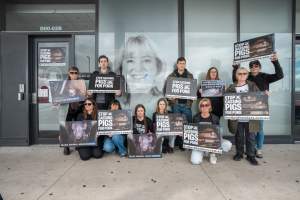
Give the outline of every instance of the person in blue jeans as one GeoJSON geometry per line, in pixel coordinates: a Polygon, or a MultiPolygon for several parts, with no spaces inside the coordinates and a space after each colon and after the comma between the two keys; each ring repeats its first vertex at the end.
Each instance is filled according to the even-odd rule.
{"type": "MultiPolygon", "coordinates": [[[[117,150],[120,156],[121,157],[125,157],[127,154],[127,150],[124,144],[125,140],[125,136],[121,134],[117,134],[115,135],[107,136],[104,140],[103,150],[108,153],[110,153],[116,150],[117,150]]],[[[109,108],[110,108],[111,111],[117,110],[121,110],[121,106],[119,101],[117,100],[113,100],[110,104],[109,108]]]]}
{"type": "MultiPolygon", "coordinates": [[[[192,114],[191,107],[193,102],[192,100],[184,99],[172,98],[168,98],[169,104],[171,106],[173,114],[174,113],[180,113],[185,115],[189,123],[192,122],[192,114]]],[[[193,79],[193,74],[189,72],[186,68],[186,59],[183,57],[179,57],[177,60],[176,65],[176,69],[167,77],[186,78],[193,79]]],[[[182,137],[180,137],[179,140],[179,147],[181,150],[185,150],[182,147],[183,142],[182,141],[182,137]]],[[[164,92],[166,91],[166,85],[165,83],[164,92]]]]}

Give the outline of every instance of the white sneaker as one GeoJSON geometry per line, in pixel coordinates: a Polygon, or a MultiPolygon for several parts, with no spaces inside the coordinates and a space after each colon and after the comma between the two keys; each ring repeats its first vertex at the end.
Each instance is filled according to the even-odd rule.
{"type": "Polygon", "coordinates": [[[214,153],[210,153],[210,163],[212,164],[216,164],[217,160],[216,154],[214,153]]]}

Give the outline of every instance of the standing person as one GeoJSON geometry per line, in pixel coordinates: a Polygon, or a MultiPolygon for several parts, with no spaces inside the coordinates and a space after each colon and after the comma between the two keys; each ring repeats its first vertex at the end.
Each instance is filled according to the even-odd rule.
{"type": "MultiPolygon", "coordinates": [[[[229,120],[228,127],[230,132],[235,134],[236,154],[233,158],[235,161],[239,161],[243,158],[244,150],[244,139],[246,136],[246,150],[247,160],[253,165],[259,165],[255,157],[255,134],[259,129],[259,121],[255,120],[229,120]]],[[[256,85],[252,82],[247,80],[249,73],[247,69],[243,67],[236,69],[236,82],[232,84],[227,88],[226,92],[233,93],[242,93],[255,92],[259,91],[256,85]]]]}
{"type": "MultiPolygon", "coordinates": [[[[193,102],[192,100],[182,99],[172,98],[167,99],[169,100],[172,110],[173,113],[180,113],[185,115],[188,122],[191,122],[192,120],[192,114],[191,107],[193,102]]],[[[189,72],[186,68],[186,59],[183,57],[179,57],[177,60],[176,69],[167,77],[186,78],[193,79],[193,74],[189,72]]],[[[183,142],[182,137],[179,137],[179,148],[184,151],[183,146],[182,148],[183,142]]]]}
{"type": "MultiPolygon", "coordinates": [[[[198,105],[199,112],[193,118],[193,123],[205,124],[220,125],[219,121],[219,117],[217,115],[213,114],[213,108],[210,99],[206,98],[204,98],[199,101],[199,107],[198,105]]],[[[203,151],[193,150],[191,156],[191,160],[192,164],[200,164],[202,161],[204,153],[203,151]]],[[[221,139],[221,147],[224,152],[226,152],[230,151],[232,145],[230,141],[229,140],[221,139]]],[[[210,163],[215,164],[216,164],[217,160],[217,156],[213,153],[209,153],[210,159],[210,163]]]]}
{"type": "MultiPolygon", "coordinates": [[[[168,106],[168,103],[166,99],[165,98],[161,98],[157,101],[156,110],[152,116],[152,120],[155,127],[156,123],[156,115],[166,115],[169,113],[171,113],[167,110],[168,106]]],[[[175,137],[177,136],[165,136],[164,139],[162,146],[162,153],[173,153],[174,149],[175,137]]]]}
{"type": "MultiPolygon", "coordinates": [[[[278,60],[277,54],[273,53],[271,56],[271,61],[273,65],[275,70],[275,74],[270,74],[262,72],[261,71],[261,67],[262,69],[261,63],[257,60],[251,61],[249,64],[250,73],[248,79],[256,84],[260,91],[265,91],[268,95],[269,93],[269,87],[270,83],[276,82],[284,77],[283,71],[278,60]]],[[[256,136],[256,157],[261,158],[263,158],[263,154],[262,149],[264,141],[264,139],[263,120],[260,120],[259,129],[256,136]]],[[[234,73],[236,72],[237,66],[234,66],[233,74],[234,73]]]]}
{"type": "MultiPolygon", "coordinates": [[[[64,104],[60,105],[60,112],[65,112],[65,110],[67,110],[66,117],[62,117],[65,118],[65,121],[76,121],[77,117],[78,113],[79,114],[82,103],[83,102],[75,102],[68,104],[64,104]]],[[[75,66],[71,66],[68,70],[68,80],[78,80],[79,73],[79,69],[75,66]]],[[[70,153],[70,148],[68,147],[64,147],[64,152],[63,150],[64,155],[69,155],[70,153]]],[[[85,90],[84,92],[86,92],[85,90]]]]}
{"type": "MultiPolygon", "coordinates": [[[[110,136],[106,136],[104,140],[103,150],[108,153],[110,153],[117,149],[120,156],[121,157],[125,157],[127,154],[127,150],[124,144],[125,140],[125,136],[121,134],[117,134],[110,136]]],[[[113,100],[109,106],[111,111],[120,110],[121,110],[121,106],[119,101],[117,100],[113,100]]]]}
{"type": "MultiPolygon", "coordinates": [[[[103,148],[104,136],[98,136],[98,146],[90,146],[78,147],[77,149],[79,153],[80,158],[85,161],[86,160],[90,159],[92,157],[97,158],[101,158],[103,155],[103,148]]],[[[79,114],[77,118],[77,121],[92,120],[97,120],[97,107],[96,102],[92,99],[94,98],[87,98],[84,102],[84,107],[82,113],[79,114]]]]}
{"type": "MultiPolygon", "coordinates": [[[[215,115],[219,117],[219,118],[223,116],[223,97],[209,97],[209,98],[211,101],[212,107],[214,108],[212,112],[215,115]]],[[[220,80],[219,77],[218,69],[215,67],[210,67],[207,72],[205,81],[206,80],[220,80]]],[[[201,98],[201,94],[202,92],[201,87],[197,92],[197,97],[200,98],[201,98]]]]}
{"type": "MultiPolygon", "coordinates": [[[[121,96],[121,91],[119,91],[115,94],[116,93],[97,93],[93,94],[93,98],[94,98],[97,104],[97,108],[100,110],[108,110],[109,105],[111,101],[115,99],[115,95],[119,96],[120,94],[121,96]]],[[[91,76],[90,81],[93,80],[93,77],[98,76],[104,75],[108,75],[115,76],[116,74],[110,70],[109,64],[109,60],[107,56],[103,55],[101,55],[100,57],[99,55],[98,62],[99,70],[93,72],[91,76]]]]}

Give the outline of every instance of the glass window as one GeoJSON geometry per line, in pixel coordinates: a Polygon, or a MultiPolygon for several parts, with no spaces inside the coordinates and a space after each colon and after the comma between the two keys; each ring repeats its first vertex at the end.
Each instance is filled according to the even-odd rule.
{"type": "Polygon", "coordinates": [[[95,31],[95,5],[91,4],[8,4],[6,8],[6,30],[9,31],[95,31]]]}
{"type": "MultiPolygon", "coordinates": [[[[240,12],[241,16],[240,20],[241,36],[241,40],[245,40],[251,38],[271,33],[275,33],[275,49],[278,54],[279,60],[284,72],[284,79],[278,81],[270,85],[270,96],[269,100],[271,117],[270,121],[266,121],[264,126],[265,134],[272,135],[290,134],[291,132],[290,126],[291,118],[291,66],[292,40],[292,36],[291,32],[292,28],[291,21],[292,23],[292,0],[268,0],[264,1],[258,0],[249,1],[245,0],[240,0],[240,12]]],[[[260,61],[262,65],[262,71],[268,73],[276,73],[270,59],[261,59],[260,61]]],[[[247,67],[249,63],[243,63],[241,64],[247,67]]]]}
{"type": "Polygon", "coordinates": [[[82,73],[90,73],[94,71],[95,69],[95,35],[75,35],[75,64],[79,69],[81,74],[82,73]]]}
{"type": "MultiPolygon", "coordinates": [[[[236,0],[230,0],[225,1],[219,0],[213,0],[209,1],[203,0],[185,0],[184,8],[185,38],[185,53],[187,60],[188,71],[189,69],[198,80],[199,81],[205,79],[206,73],[210,67],[214,66],[218,69],[220,77],[223,80],[228,84],[232,83],[231,72],[232,74],[233,52],[233,43],[236,42],[237,37],[236,30],[236,0]]],[[[198,111],[197,104],[194,102],[193,113],[197,113],[198,111]]],[[[220,124],[226,127],[224,119],[220,124]]]]}
{"type": "Polygon", "coordinates": [[[111,60],[110,66],[113,71],[120,73],[125,77],[127,88],[129,95],[123,96],[120,100],[124,108],[134,108],[136,104],[141,103],[146,106],[147,114],[150,118],[155,108],[156,102],[162,95],[162,90],[165,78],[172,71],[178,55],[178,14],[177,1],[171,0],[166,0],[162,1],[158,0],[100,0],[99,7],[99,55],[106,54],[111,60]]]}

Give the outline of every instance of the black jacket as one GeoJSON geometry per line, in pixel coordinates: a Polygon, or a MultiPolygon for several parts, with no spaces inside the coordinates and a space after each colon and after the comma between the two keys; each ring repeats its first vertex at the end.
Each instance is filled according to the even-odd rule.
{"type": "MultiPolygon", "coordinates": [[[[283,71],[278,60],[272,61],[273,64],[275,69],[275,74],[270,74],[262,72],[255,76],[251,75],[251,73],[249,74],[248,79],[249,80],[255,83],[261,92],[262,91],[269,90],[269,87],[270,83],[276,82],[284,77],[283,71]]],[[[235,75],[237,68],[234,68],[233,70],[233,74],[232,78],[234,83],[236,79],[235,76],[235,75]]]]}
{"type": "MultiPolygon", "coordinates": [[[[219,117],[211,113],[209,117],[209,121],[213,124],[215,125],[219,125],[219,117]]],[[[197,123],[204,122],[204,120],[201,116],[201,113],[196,113],[198,114],[194,115],[193,119],[193,123],[197,123]]]]}
{"type": "MultiPolygon", "coordinates": [[[[104,95],[105,95],[104,99],[105,103],[104,104],[100,104],[96,102],[98,107],[99,111],[100,109],[103,110],[101,109],[107,110],[109,106],[113,99],[114,101],[115,97],[115,94],[113,93],[105,93],[104,95]]],[[[98,70],[93,72],[90,78],[90,81],[94,79],[95,76],[99,76],[101,75],[100,70],[99,72],[98,70]]],[[[108,67],[109,72],[105,75],[110,75],[115,76],[116,74],[114,72],[110,71],[108,67]]],[[[99,94],[95,93],[93,95],[94,100],[96,101],[97,95],[101,95],[103,94],[99,94]]]]}
{"type": "MultiPolygon", "coordinates": [[[[193,75],[194,74],[190,73],[186,68],[183,74],[181,75],[179,74],[177,69],[175,69],[170,75],[169,73],[168,79],[169,77],[186,78],[193,79],[193,75]]],[[[191,107],[193,102],[192,100],[181,99],[177,99],[173,100],[168,99],[169,103],[171,106],[175,104],[181,103],[185,103],[188,107],[191,107]]],[[[164,96],[166,92],[166,81],[165,83],[164,88],[163,92],[164,90],[164,96]]]]}

